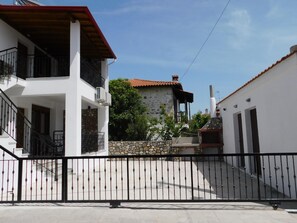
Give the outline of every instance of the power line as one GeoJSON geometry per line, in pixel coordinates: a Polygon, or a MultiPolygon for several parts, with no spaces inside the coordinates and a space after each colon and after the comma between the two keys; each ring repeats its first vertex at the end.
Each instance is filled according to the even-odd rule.
{"type": "Polygon", "coordinates": [[[191,63],[189,65],[181,78],[182,80],[184,77],[188,72],[194,63],[204,47],[212,34],[216,27],[222,17],[228,6],[231,0],[228,0],[228,1],[223,9],[221,13],[211,30],[206,39],[199,49],[191,63]]]}

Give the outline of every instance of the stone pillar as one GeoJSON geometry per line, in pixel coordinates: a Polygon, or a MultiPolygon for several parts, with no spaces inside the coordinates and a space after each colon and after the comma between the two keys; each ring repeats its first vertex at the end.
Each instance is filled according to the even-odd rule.
{"type": "Polygon", "coordinates": [[[65,108],[66,112],[65,119],[65,156],[77,156],[81,155],[81,115],[82,117],[81,111],[82,107],[81,103],[80,80],[80,24],[78,20],[74,22],[70,22],[70,83],[67,90],[65,108]]]}

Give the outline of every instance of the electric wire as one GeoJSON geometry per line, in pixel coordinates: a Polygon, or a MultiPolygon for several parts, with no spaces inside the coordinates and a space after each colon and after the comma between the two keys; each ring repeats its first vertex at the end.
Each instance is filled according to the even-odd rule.
{"type": "Polygon", "coordinates": [[[200,54],[202,50],[211,36],[220,20],[221,19],[229,4],[231,0],[228,0],[228,1],[222,11],[220,15],[212,28],[207,37],[199,49],[194,58],[191,62],[182,76],[181,79],[183,79],[189,71],[192,66],[200,54]]]}

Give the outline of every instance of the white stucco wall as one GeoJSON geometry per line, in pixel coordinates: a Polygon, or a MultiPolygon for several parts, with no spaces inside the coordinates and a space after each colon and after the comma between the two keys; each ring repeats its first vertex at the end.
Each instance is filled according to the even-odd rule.
{"type": "Polygon", "coordinates": [[[248,116],[247,114],[250,109],[255,108],[257,112],[259,139],[261,153],[268,152],[297,152],[297,147],[295,141],[297,135],[296,131],[297,121],[296,117],[297,103],[296,82],[297,84],[297,58],[296,53],[275,66],[260,77],[219,104],[223,121],[224,152],[235,152],[234,114],[242,113],[243,139],[245,152],[252,151],[249,147],[251,146],[248,141],[249,135],[248,116]],[[245,101],[250,97],[250,102],[245,101]]]}
{"type": "Polygon", "coordinates": [[[34,50],[34,46],[35,46],[32,41],[29,40],[29,39],[18,32],[17,31],[2,20],[0,18],[0,29],[1,37],[0,46],[0,50],[4,50],[13,47],[17,47],[17,43],[19,42],[23,44],[28,48],[28,52],[29,54],[33,54],[34,50]]]}
{"type": "MultiPolygon", "coordinates": [[[[297,136],[296,126],[297,126],[296,112],[297,108],[297,94],[296,90],[297,76],[297,54],[295,53],[275,66],[243,88],[219,104],[223,122],[224,153],[239,153],[238,128],[236,115],[241,113],[242,117],[243,142],[244,146],[244,153],[252,153],[253,149],[250,120],[250,110],[256,108],[259,141],[260,153],[270,153],[297,152],[296,140],[297,136]]],[[[291,156],[274,157],[272,156],[266,156],[260,158],[260,163],[261,173],[260,180],[269,184],[277,190],[289,196],[296,196],[297,192],[293,187],[290,190],[290,181],[292,186],[294,179],[294,172],[295,166],[291,156]]],[[[245,165],[248,172],[253,172],[253,160],[249,162],[247,156],[245,165]]]]}

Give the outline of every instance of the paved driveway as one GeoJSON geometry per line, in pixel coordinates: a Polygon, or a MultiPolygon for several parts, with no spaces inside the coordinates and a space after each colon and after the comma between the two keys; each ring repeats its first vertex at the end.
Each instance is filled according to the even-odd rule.
{"type": "Polygon", "coordinates": [[[88,204],[83,204],[21,204],[14,206],[0,205],[0,223],[30,223],[34,222],[51,223],[96,223],[100,222],[117,223],[130,223],[137,222],[150,223],[154,222],[159,223],[191,223],[198,222],[205,223],[209,222],[214,223],[291,223],[297,223],[297,214],[288,214],[284,209],[273,210],[270,206],[254,203],[214,203],[176,204],[160,204],[152,203],[122,204],[121,208],[112,209],[105,205],[101,204],[88,204]]]}

